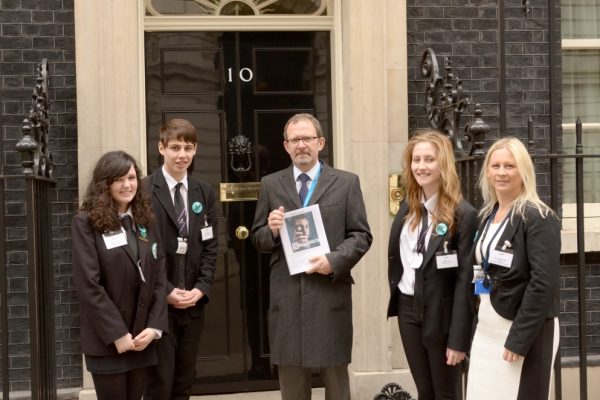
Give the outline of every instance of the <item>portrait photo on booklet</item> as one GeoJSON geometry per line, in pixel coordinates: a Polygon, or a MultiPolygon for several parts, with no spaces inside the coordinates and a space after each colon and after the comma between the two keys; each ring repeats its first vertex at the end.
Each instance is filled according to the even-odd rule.
{"type": "Polygon", "coordinates": [[[292,275],[306,271],[310,266],[309,260],[312,256],[325,254],[330,252],[318,204],[307,207],[294,210],[284,214],[284,223],[281,234],[281,238],[290,274],[292,275]]]}

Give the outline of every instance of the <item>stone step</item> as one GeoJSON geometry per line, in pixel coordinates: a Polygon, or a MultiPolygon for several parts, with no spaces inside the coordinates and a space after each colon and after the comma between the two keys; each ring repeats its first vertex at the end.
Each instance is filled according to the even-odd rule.
{"type": "MultiPolygon", "coordinates": [[[[214,395],[192,396],[190,400],[280,400],[281,396],[279,391],[271,391],[267,392],[260,392],[242,393],[222,395],[214,395]]],[[[312,389],[312,400],[325,400],[324,390],[323,388],[312,389]]]]}

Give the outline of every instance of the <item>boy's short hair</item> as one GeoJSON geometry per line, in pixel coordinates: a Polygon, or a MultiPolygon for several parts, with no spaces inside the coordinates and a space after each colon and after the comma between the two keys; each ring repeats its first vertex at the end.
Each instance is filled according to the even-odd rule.
{"type": "Polygon", "coordinates": [[[159,130],[160,134],[160,141],[165,147],[170,140],[181,140],[188,143],[197,144],[197,132],[195,127],[191,123],[191,122],[185,119],[176,119],[178,118],[169,120],[162,125],[159,130]]]}

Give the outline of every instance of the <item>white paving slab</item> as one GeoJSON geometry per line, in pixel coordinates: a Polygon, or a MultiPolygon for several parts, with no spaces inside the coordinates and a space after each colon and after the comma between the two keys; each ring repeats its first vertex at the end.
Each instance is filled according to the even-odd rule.
{"type": "MultiPolygon", "coordinates": [[[[223,395],[215,395],[193,396],[192,395],[191,400],[281,400],[280,391],[271,391],[269,392],[261,392],[243,393],[223,395]]],[[[312,389],[312,400],[325,400],[324,388],[312,389]]]]}

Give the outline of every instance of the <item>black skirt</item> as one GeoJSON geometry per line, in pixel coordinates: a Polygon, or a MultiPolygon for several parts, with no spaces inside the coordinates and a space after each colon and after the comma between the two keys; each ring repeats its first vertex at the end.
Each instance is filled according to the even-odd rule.
{"type": "Polygon", "coordinates": [[[86,366],[88,371],[93,374],[114,374],[123,373],[135,369],[156,365],[159,362],[152,342],[147,348],[140,352],[136,351],[130,351],[114,356],[91,356],[86,354],[85,357],[86,366]]]}

